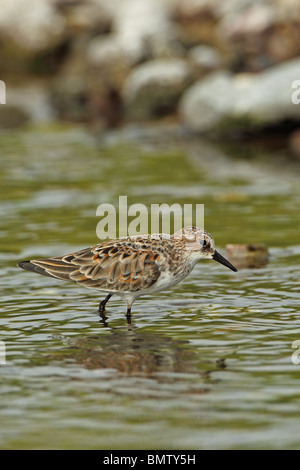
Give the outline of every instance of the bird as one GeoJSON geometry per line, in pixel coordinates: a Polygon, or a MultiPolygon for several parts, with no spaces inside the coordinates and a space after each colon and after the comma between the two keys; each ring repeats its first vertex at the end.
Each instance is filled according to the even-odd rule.
{"type": "Polygon", "coordinates": [[[100,316],[104,315],[106,304],[113,295],[119,295],[127,304],[126,317],[130,320],[133,301],[144,295],[165,290],[177,284],[190,274],[197,262],[202,259],[213,259],[237,273],[236,268],[216,250],[213,236],[203,229],[193,226],[187,226],[177,231],[171,235],[162,233],[130,236],[103,242],[69,254],[43,259],[35,259],[19,262],[18,266],[23,269],[50,277],[73,282],[83,286],[104,292],[107,296],[100,302],[98,310],[100,316]]]}

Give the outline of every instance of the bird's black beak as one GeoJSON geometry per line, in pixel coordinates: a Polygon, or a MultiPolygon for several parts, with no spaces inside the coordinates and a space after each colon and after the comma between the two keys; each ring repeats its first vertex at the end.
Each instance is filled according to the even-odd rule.
{"type": "Polygon", "coordinates": [[[213,256],[212,255],[212,259],[222,264],[230,269],[235,272],[239,271],[226,259],[218,252],[215,249],[215,252],[213,256]]]}

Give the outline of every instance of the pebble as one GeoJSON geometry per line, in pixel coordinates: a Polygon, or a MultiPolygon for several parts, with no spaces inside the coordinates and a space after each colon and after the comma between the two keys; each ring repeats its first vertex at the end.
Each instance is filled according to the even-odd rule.
{"type": "Polygon", "coordinates": [[[257,268],[266,266],[268,262],[268,250],[265,244],[227,244],[226,247],[226,255],[230,262],[239,269],[246,268],[257,268]]]}

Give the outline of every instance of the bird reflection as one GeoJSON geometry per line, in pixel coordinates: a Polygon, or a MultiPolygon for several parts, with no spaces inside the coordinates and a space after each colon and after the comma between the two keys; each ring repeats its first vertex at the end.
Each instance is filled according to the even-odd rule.
{"type": "MultiPolygon", "coordinates": [[[[70,346],[74,348],[73,358],[78,363],[89,369],[115,369],[123,374],[146,377],[155,375],[159,381],[174,380],[175,375],[179,380],[181,374],[195,374],[195,378],[200,376],[206,380],[210,380],[210,373],[221,368],[218,362],[199,358],[199,352],[190,347],[189,341],[175,339],[152,332],[146,332],[137,328],[129,321],[126,326],[110,328],[110,334],[106,335],[100,334],[72,339],[70,346]]],[[[104,313],[100,323],[107,329],[107,318],[104,313]]]]}
{"type": "MultiPolygon", "coordinates": [[[[105,313],[105,311],[100,312],[96,311],[97,315],[99,315],[99,321],[100,325],[101,325],[105,328],[109,328],[108,320],[108,316],[105,313]]],[[[129,329],[131,329],[131,323],[132,317],[128,315],[126,315],[125,318],[129,329]]]]}

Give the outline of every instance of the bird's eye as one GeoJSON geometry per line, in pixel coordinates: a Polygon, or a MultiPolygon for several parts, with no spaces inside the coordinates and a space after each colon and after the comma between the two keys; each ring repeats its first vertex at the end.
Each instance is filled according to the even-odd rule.
{"type": "Polygon", "coordinates": [[[200,245],[204,247],[207,246],[208,243],[207,242],[205,239],[201,239],[200,241],[200,245]]]}

